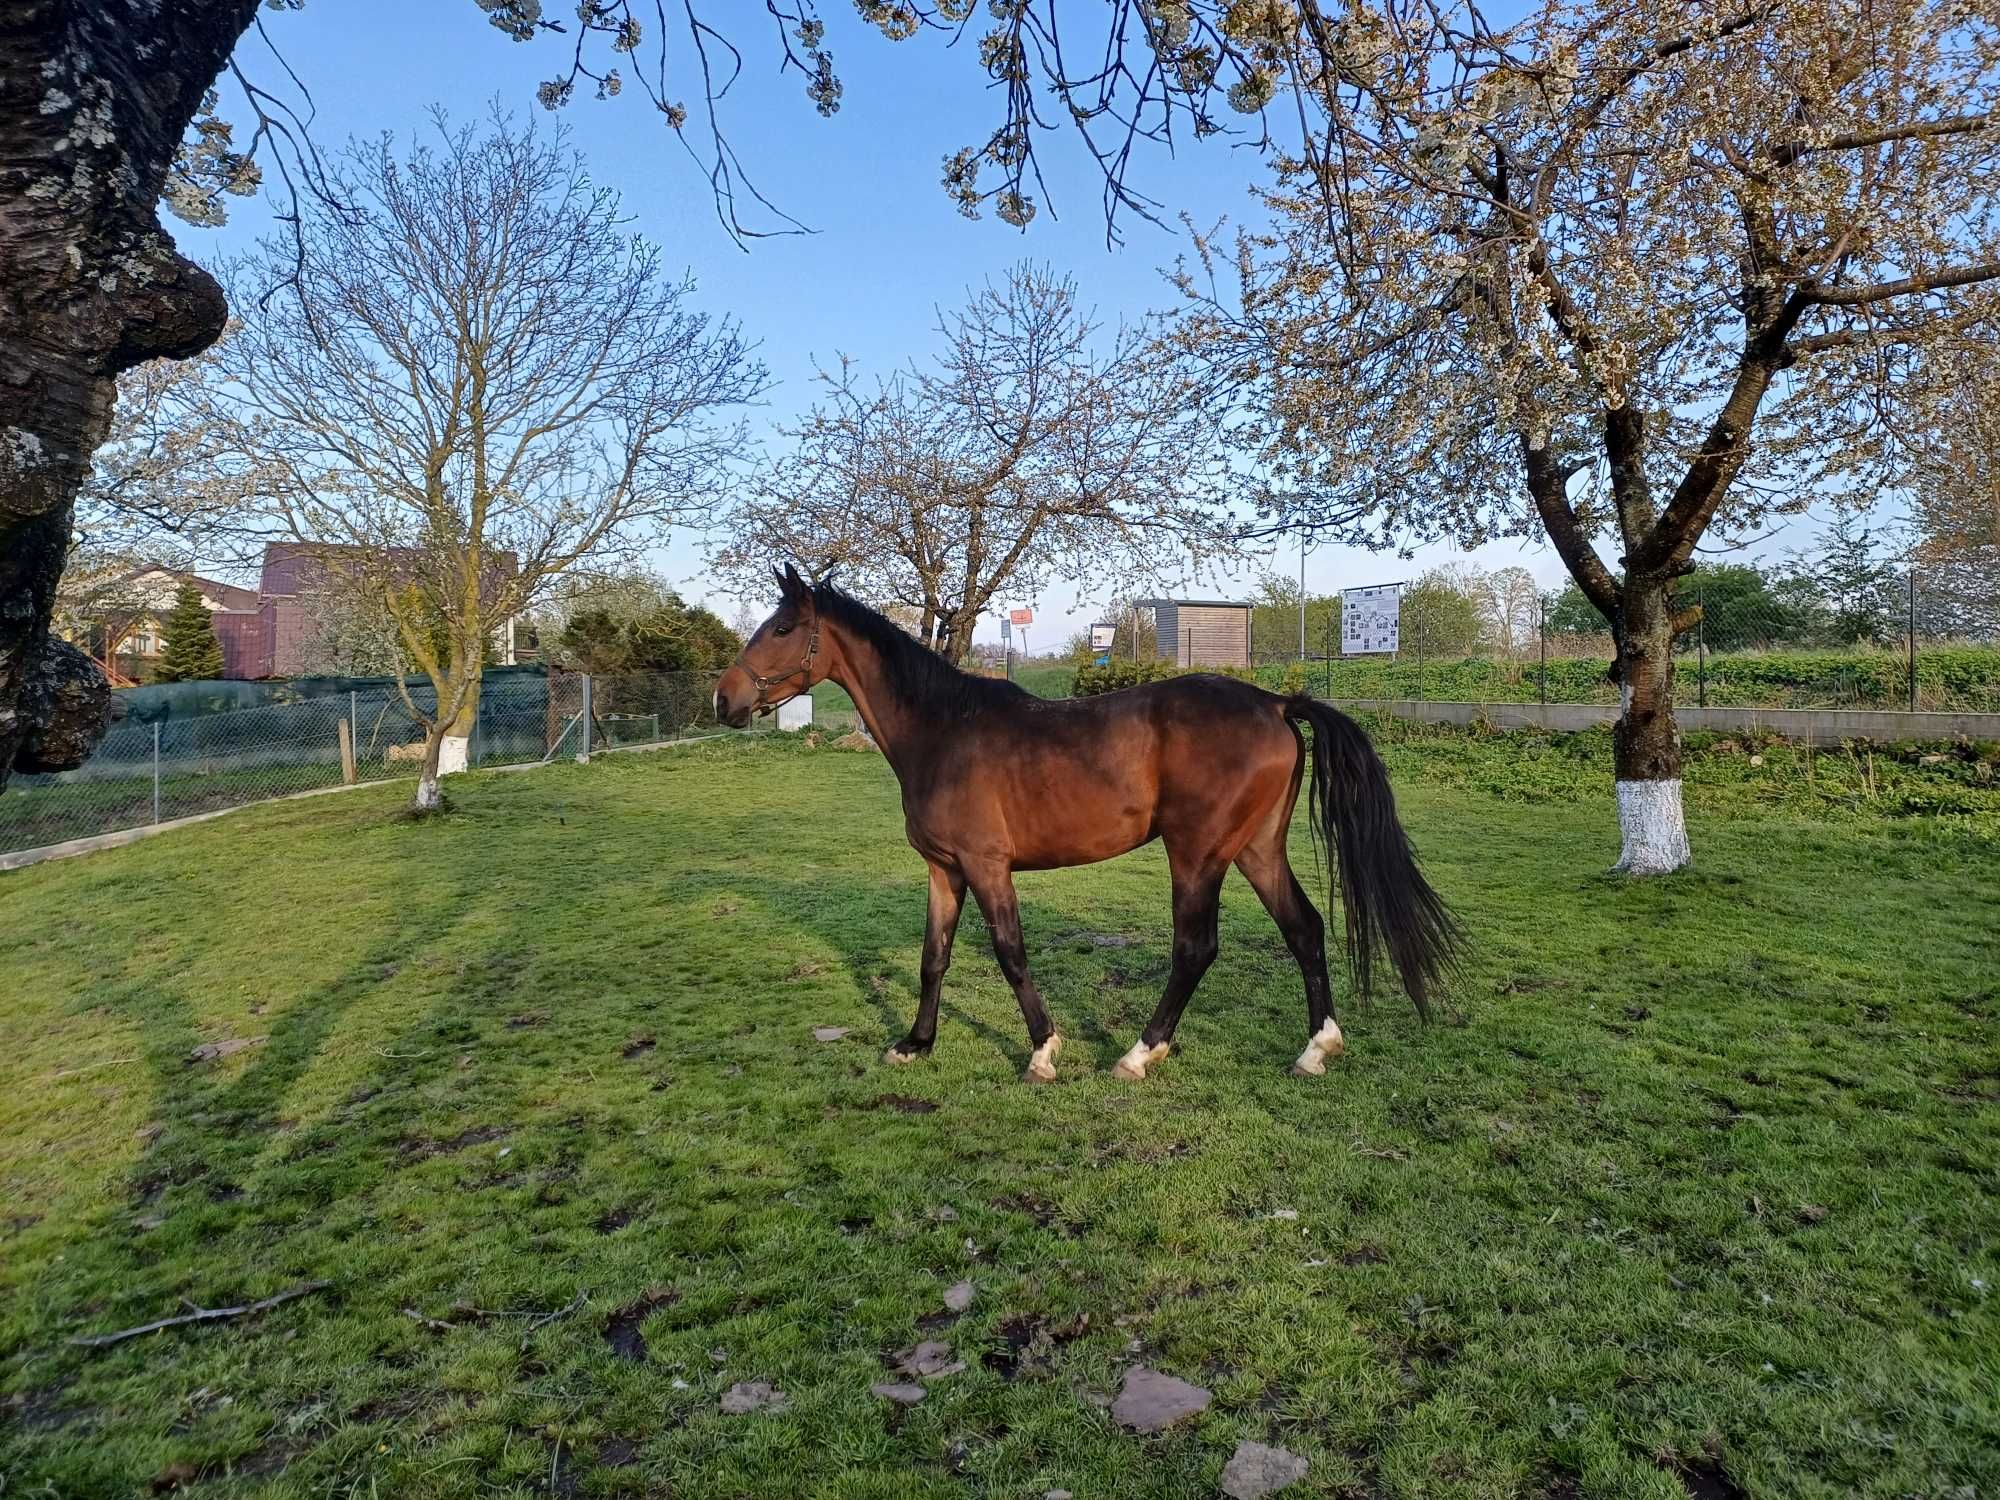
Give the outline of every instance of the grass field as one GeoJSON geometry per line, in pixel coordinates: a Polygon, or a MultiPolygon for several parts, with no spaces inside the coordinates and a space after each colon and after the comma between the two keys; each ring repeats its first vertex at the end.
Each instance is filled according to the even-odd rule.
{"type": "Polygon", "coordinates": [[[1152,1006],[1168,954],[1165,867],[1156,847],[1108,865],[1021,878],[1031,962],[1069,1043],[1057,1087],[1023,1086],[1024,1034],[974,913],[962,927],[934,1061],[891,1072],[876,1061],[912,1012],[924,894],[880,757],[759,738],[454,782],[455,814],[426,824],[391,820],[399,787],[263,807],[114,852],[0,877],[0,1495],[830,1497],[1210,1497],[1239,1438],[1283,1444],[1312,1462],[1291,1497],[1981,1497],[2000,1493],[2000,961],[2000,814],[1974,764],[1813,766],[1716,746],[1689,764],[1695,870],[1639,885],[1604,876],[1614,846],[1602,737],[1497,742],[1429,731],[1386,736],[1408,823],[1475,940],[1443,1023],[1423,1028],[1396,997],[1346,1007],[1350,1052],[1319,1081],[1287,1077],[1305,1020],[1296,969],[1240,879],[1225,888],[1222,953],[1181,1027],[1182,1050],[1136,1087],[1107,1076],[1152,1006]],[[1209,1387],[1208,1411],[1158,1437],[1124,1433],[1104,1409],[1133,1361],[1209,1387]],[[906,1412],[869,1394],[893,1353],[929,1337],[967,1363],[906,1412]],[[68,1340],[326,1282],[267,1312],[88,1349],[68,1340]],[[723,1416],[722,1392],[747,1380],[781,1387],[785,1409],[723,1416]],[[1955,788],[1944,816],[1921,814],[1928,786],[1955,788]],[[198,1045],[251,1041],[221,1060],[189,1062],[198,1045]],[[942,1295],[965,1278],[976,1295],[954,1316],[942,1295]]]}

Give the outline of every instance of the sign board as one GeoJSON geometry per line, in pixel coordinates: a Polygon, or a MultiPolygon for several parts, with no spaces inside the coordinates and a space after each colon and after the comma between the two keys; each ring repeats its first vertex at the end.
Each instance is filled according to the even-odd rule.
{"type": "Polygon", "coordinates": [[[1033,609],[1018,606],[1010,611],[1009,618],[1013,625],[1026,627],[1033,623],[1033,609]]]}
{"type": "Polygon", "coordinates": [[[1091,647],[1094,653],[1110,652],[1115,643],[1116,627],[1114,623],[1094,623],[1091,627],[1091,647]]]}
{"type": "Polygon", "coordinates": [[[1000,630],[1003,643],[1011,642],[1011,624],[1008,618],[1004,615],[1000,621],[1000,630]]]}
{"type": "Polygon", "coordinates": [[[1399,651],[1400,583],[1343,590],[1341,621],[1341,649],[1343,655],[1393,653],[1399,651]]]}

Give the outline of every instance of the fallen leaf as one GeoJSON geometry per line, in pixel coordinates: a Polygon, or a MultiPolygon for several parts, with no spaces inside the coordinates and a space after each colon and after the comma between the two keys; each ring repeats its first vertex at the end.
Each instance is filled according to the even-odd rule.
{"type": "Polygon", "coordinates": [[[970,1306],[975,1296],[975,1285],[969,1280],[961,1280],[946,1290],[943,1301],[947,1309],[953,1312],[962,1313],[970,1306]]]}
{"type": "Polygon", "coordinates": [[[1241,1442],[1223,1472],[1221,1481],[1223,1494],[1233,1500],[1260,1500],[1304,1478],[1309,1468],[1307,1460],[1284,1449],[1246,1440],[1241,1442]]]}
{"type": "Polygon", "coordinates": [[[189,1065],[226,1058],[267,1040],[265,1035],[247,1038],[233,1038],[197,1045],[188,1055],[186,1060],[189,1065]]]}
{"type": "Polygon", "coordinates": [[[764,1381],[735,1383],[720,1399],[720,1409],[723,1414],[732,1415],[750,1414],[762,1410],[777,1412],[787,1409],[788,1399],[784,1393],[764,1381]]]}
{"type": "Polygon", "coordinates": [[[1138,1432],[1160,1432],[1186,1417],[1205,1411],[1212,1399],[1212,1393],[1206,1389],[1144,1367],[1136,1366],[1126,1371],[1122,1388],[1111,1409],[1112,1417],[1121,1424],[1138,1432]]]}
{"type": "Polygon", "coordinates": [[[849,1034],[850,1028],[831,1026],[814,1027],[813,1033],[815,1040],[822,1042],[833,1042],[843,1038],[849,1034]]]}
{"type": "Polygon", "coordinates": [[[928,1393],[922,1385],[911,1383],[882,1382],[871,1386],[871,1394],[901,1406],[913,1406],[923,1401],[928,1393]]]}
{"type": "Polygon", "coordinates": [[[966,1367],[965,1362],[952,1358],[952,1347],[948,1342],[928,1340],[898,1353],[894,1367],[898,1373],[921,1378],[939,1377],[962,1372],[966,1367]]]}

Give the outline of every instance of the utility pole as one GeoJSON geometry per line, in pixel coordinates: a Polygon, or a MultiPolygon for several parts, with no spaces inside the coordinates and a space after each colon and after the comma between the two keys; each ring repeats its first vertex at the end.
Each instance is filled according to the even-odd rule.
{"type": "Polygon", "coordinates": [[[1306,658],[1307,649],[1306,535],[1302,530],[1300,541],[1300,568],[1299,625],[1299,657],[1302,663],[1306,658]]]}

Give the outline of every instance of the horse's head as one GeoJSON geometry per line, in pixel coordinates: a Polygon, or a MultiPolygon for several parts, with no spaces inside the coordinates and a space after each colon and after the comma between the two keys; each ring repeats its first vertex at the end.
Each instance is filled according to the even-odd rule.
{"type": "Polygon", "coordinates": [[[811,585],[788,563],[783,571],[772,570],[783,597],[777,610],[752,634],[734,662],[720,677],[714,697],[716,719],[734,728],[746,728],[755,713],[768,712],[825,679],[828,663],[811,585]]]}

